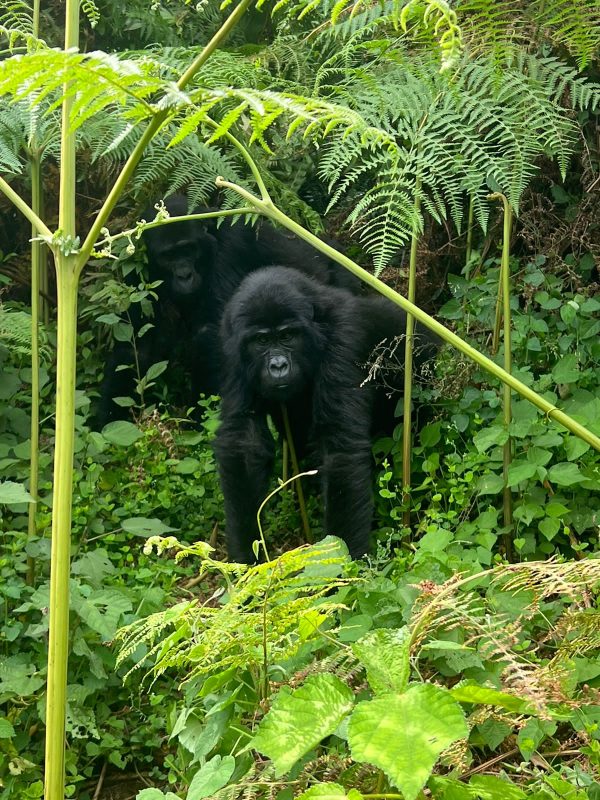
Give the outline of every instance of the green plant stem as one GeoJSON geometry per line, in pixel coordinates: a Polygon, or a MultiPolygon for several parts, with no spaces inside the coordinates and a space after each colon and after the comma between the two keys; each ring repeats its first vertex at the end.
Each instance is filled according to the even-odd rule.
{"type": "Polygon", "coordinates": [[[315,248],[346,268],[366,283],[403,309],[445,341],[463,353],[492,375],[508,385],[524,398],[539,408],[542,412],[600,452],[600,438],[553,405],[478,351],[425,312],[389,287],[350,259],[313,235],[270,203],[266,203],[242,187],[219,177],[216,182],[217,186],[235,191],[248,202],[260,213],[295,233],[302,239],[312,244],[315,248]]]}
{"type": "Polygon", "coordinates": [[[270,560],[260,518],[262,511],[272,497],[292,482],[305,476],[311,476],[317,474],[317,470],[309,470],[293,476],[279,485],[271,492],[267,496],[262,502],[259,507],[256,515],[259,532],[259,537],[265,558],[268,562],[270,560]]]}
{"type": "Polygon", "coordinates": [[[55,445],[49,619],[47,700],[46,705],[45,800],[64,800],[64,750],[69,621],[69,582],[74,431],[74,409],[76,362],[77,283],[74,269],[74,257],[57,256],[57,363],[56,386],[56,441],[55,445]]]}
{"type": "MultiPolygon", "coordinates": [[[[55,442],[49,613],[48,668],[46,706],[45,772],[44,800],[64,800],[65,770],[65,731],[69,625],[69,593],[74,437],[74,409],[76,361],[77,290],[76,257],[63,255],[58,249],[55,254],[57,293],[57,345],[55,442]]],[[[59,225],[63,237],[74,239],[76,232],[75,204],[76,179],[75,135],[71,128],[70,120],[74,98],[69,95],[68,82],[64,88],[62,111],[60,174],[59,225]]],[[[79,41],[79,0],[67,0],[65,14],[65,50],[77,48],[79,41]]]]}
{"type": "MultiPolygon", "coordinates": [[[[510,244],[512,229],[512,211],[507,199],[503,194],[495,193],[489,196],[493,200],[498,199],[502,201],[504,214],[503,227],[503,243],[501,267],[502,306],[504,357],[504,368],[507,373],[512,373],[511,319],[510,296],[510,244]]],[[[512,440],[509,436],[503,448],[503,517],[504,527],[509,530],[503,535],[507,559],[511,556],[512,546],[513,511],[511,489],[508,484],[508,474],[512,459],[512,440]]],[[[505,382],[503,386],[503,416],[504,424],[507,430],[512,422],[511,389],[505,382]]]]}
{"type": "MultiPolygon", "coordinates": [[[[80,250],[77,266],[77,276],[81,273],[92,252],[94,245],[121,195],[141,159],[147,145],[172,113],[168,108],[157,112],[155,116],[149,123],[138,143],[128,158],[91,227],[80,250]]],[[[223,42],[245,13],[253,0],[242,0],[225,22],[177,82],[177,88],[183,90],[212,54],[223,42]]]]}
{"type": "Polygon", "coordinates": [[[473,230],[474,226],[473,224],[474,218],[474,198],[472,194],[469,197],[466,246],[465,265],[465,280],[469,281],[470,275],[470,270],[469,266],[471,257],[472,249],[473,230]]]}
{"type": "MultiPolygon", "coordinates": [[[[286,440],[288,445],[290,460],[291,460],[294,477],[298,475],[300,471],[290,424],[287,407],[283,403],[281,409],[283,418],[286,440]]],[[[302,482],[299,478],[295,485],[305,539],[309,543],[314,543],[306,510],[305,500],[303,492],[302,482]]]]}
{"type": "MultiPolygon", "coordinates": [[[[35,502],[29,504],[28,517],[28,540],[32,541],[37,533],[37,509],[39,478],[39,434],[40,386],[39,377],[40,373],[39,344],[41,260],[44,244],[35,238],[37,232],[32,225],[31,267],[31,409],[29,491],[35,502]]],[[[42,188],[40,158],[32,158],[31,163],[32,209],[39,216],[42,188]]],[[[27,559],[27,583],[33,586],[35,578],[35,559],[28,554],[27,559]]]]}
{"type": "MultiPolygon", "coordinates": [[[[405,338],[403,414],[402,479],[403,491],[403,500],[407,505],[403,515],[403,523],[406,527],[410,527],[410,506],[412,439],[412,392],[414,341],[414,316],[407,312],[405,338]]],[[[420,213],[420,181],[417,180],[414,203],[415,223],[412,230],[408,283],[408,301],[414,305],[416,296],[416,269],[418,242],[418,228],[416,220],[420,213]]]]}
{"type": "Polygon", "coordinates": [[[404,796],[400,794],[392,793],[372,793],[368,794],[361,794],[362,798],[373,800],[404,800],[404,796]]]}

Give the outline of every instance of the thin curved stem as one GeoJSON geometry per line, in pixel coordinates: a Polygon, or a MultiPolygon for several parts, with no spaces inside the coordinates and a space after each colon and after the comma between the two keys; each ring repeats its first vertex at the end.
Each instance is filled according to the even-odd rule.
{"type": "Polygon", "coordinates": [[[463,353],[492,375],[500,380],[537,407],[545,414],[600,452],[600,438],[518,380],[421,309],[400,295],[349,258],[315,236],[271,204],[266,203],[242,187],[219,177],[216,182],[219,187],[231,189],[240,195],[260,213],[291,231],[336,262],[340,264],[390,300],[398,305],[442,339],[463,353]]]}
{"type": "Polygon", "coordinates": [[[256,516],[258,525],[260,541],[266,561],[270,561],[260,518],[263,509],[273,496],[274,496],[293,481],[306,476],[311,476],[317,474],[317,470],[309,470],[293,476],[279,485],[271,492],[267,496],[260,505],[256,516]]]}

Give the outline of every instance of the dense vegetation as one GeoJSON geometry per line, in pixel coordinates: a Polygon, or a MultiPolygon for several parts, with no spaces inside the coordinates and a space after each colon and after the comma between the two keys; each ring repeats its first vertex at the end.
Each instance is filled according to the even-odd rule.
{"type": "MultiPolygon", "coordinates": [[[[215,3],[84,2],[80,55],[47,49],[64,43],[59,4],[42,5],[39,30],[26,3],[11,0],[0,14],[0,174],[25,198],[41,169],[45,219],[57,225],[61,85],[66,75],[79,81],[74,114],[78,153],[77,218],[83,235],[162,97],[170,113],[127,186],[82,278],[79,294],[66,756],[67,794],[80,800],[207,798],[369,798],[457,800],[600,800],[599,452],[515,394],[507,425],[501,384],[463,354],[445,347],[429,383],[415,392],[421,413],[411,452],[411,489],[403,487],[401,417],[394,437],[376,442],[376,548],[366,565],[351,564],[338,540],[321,540],[319,500],[304,481],[315,544],[301,548],[301,521],[291,485],[273,496],[262,517],[267,547],[276,560],[247,570],[223,561],[222,501],[211,444],[218,418],[218,399],[202,399],[203,423],[194,423],[176,388],[160,383],[167,364],[153,364],[128,402],[134,421],[112,423],[98,433],[90,423],[109,341],[132,337],[131,304],[147,307],[153,287],[121,281],[145,262],[135,225],[142,207],[161,193],[185,189],[194,202],[239,206],[234,189],[215,189],[215,178],[256,191],[242,143],[277,206],[312,230],[336,235],[347,253],[399,291],[407,292],[409,247],[417,257],[416,301],[497,364],[506,364],[497,308],[502,275],[502,206],[487,195],[501,192],[509,201],[511,368],[518,380],[600,436],[600,150],[599,15],[596,0],[495,0],[343,2],[251,7],[183,94],[174,83],[229,14],[215,3]]],[[[42,265],[31,267],[30,226],[0,194],[0,787],[13,800],[43,797],[43,784],[56,363],[55,284],[42,265]],[[40,397],[39,485],[34,489],[30,473],[32,397],[40,397]],[[32,369],[31,317],[40,274],[41,278],[40,371],[32,369]],[[32,523],[30,494],[39,497],[32,523]]],[[[76,251],[82,242],[61,240],[61,252],[76,251]]]]}

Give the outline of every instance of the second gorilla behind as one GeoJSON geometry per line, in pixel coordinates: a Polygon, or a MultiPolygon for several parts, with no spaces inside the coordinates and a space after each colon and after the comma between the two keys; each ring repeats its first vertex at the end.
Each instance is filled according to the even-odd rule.
{"type": "MultiPolygon", "coordinates": [[[[360,280],[294,235],[275,228],[264,220],[255,227],[239,222],[231,226],[225,219],[218,228],[215,220],[188,220],[149,228],[143,235],[148,257],[148,275],[151,282],[159,281],[151,329],[136,341],[137,368],[142,377],[152,363],[165,360],[178,360],[190,375],[191,392],[189,402],[194,403],[200,393],[213,394],[219,392],[221,371],[218,355],[218,328],[224,306],[246,275],[259,268],[283,262],[325,283],[359,291],[360,280]]],[[[134,352],[130,342],[117,342],[106,363],[96,424],[101,427],[111,420],[126,416],[128,412],[113,402],[113,397],[132,396],[135,386],[134,366],[122,370],[121,365],[134,363],[134,352]]],[[[187,215],[188,201],[184,195],[172,195],[164,203],[171,217],[187,215]]],[[[135,306],[131,308],[131,317],[136,334],[147,322],[135,306]]],[[[143,215],[148,220],[153,219],[155,212],[149,209],[143,215]]]]}

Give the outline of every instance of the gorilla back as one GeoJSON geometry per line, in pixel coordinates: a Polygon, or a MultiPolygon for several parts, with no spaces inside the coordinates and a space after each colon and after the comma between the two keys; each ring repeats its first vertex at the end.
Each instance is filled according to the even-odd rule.
{"type": "MultiPolygon", "coordinates": [[[[368,549],[372,512],[371,483],[371,446],[374,430],[393,425],[393,404],[380,405],[377,398],[387,390],[367,379],[366,363],[376,345],[404,336],[406,315],[399,307],[382,297],[357,297],[343,290],[321,284],[292,269],[274,266],[268,270],[259,270],[246,278],[227,305],[221,327],[224,374],[222,393],[221,425],[217,434],[216,449],[225,501],[227,543],[230,557],[243,562],[253,561],[252,542],[258,535],[256,520],[257,507],[267,494],[274,460],[274,443],[266,421],[269,414],[282,430],[282,403],[287,408],[295,444],[300,456],[310,453],[309,468],[319,468],[324,503],[325,532],[343,537],[353,558],[362,556],[368,549]]],[[[388,371],[387,388],[403,389],[403,369],[388,371]]],[[[424,336],[425,347],[419,347],[418,364],[431,357],[436,349],[432,340],[424,336]]]]}

